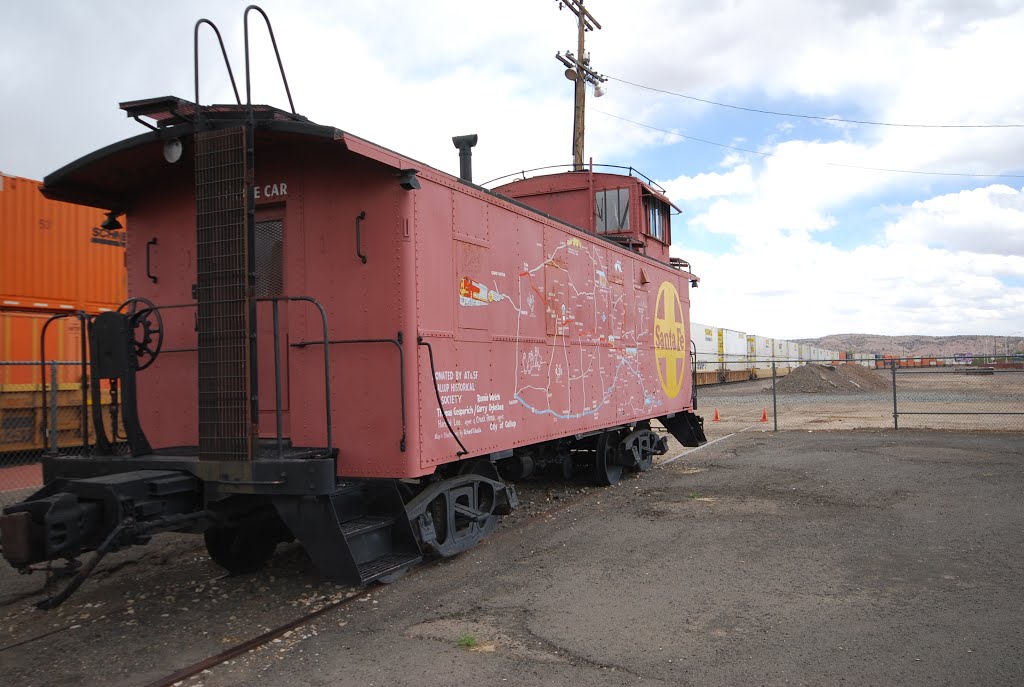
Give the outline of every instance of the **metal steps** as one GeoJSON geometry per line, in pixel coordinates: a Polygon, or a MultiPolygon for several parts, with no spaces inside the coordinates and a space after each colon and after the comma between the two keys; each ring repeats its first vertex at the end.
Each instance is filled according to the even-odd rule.
{"type": "Polygon", "coordinates": [[[422,561],[422,555],[416,554],[395,552],[386,554],[358,566],[359,574],[364,584],[381,578],[393,573],[402,571],[422,561]]]}
{"type": "Polygon", "coordinates": [[[279,499],[276,505],[282,517],[305,548],[320,570],[331,579],[343,583],[364,585],[388,576],[395,576],[423,559],[403,502],[394,480],[347,480],[338,484],[334,493],[315,499],[279,499]]]}
{"type": "Polygon", "coordinates": [[[396,519],[389,515],[371,515],[340,523],[340,527],[344,536],[348,539],[390,526],[395,523],[396,519]]]}
{"type": "Polygon", "coordinates": [[[398,521],[397,515],[390,513],[367,514],[338,524],[355,562],[361,584],[366,584],[387,575],[399,572],[420,561],[422,557],[416,547],[402,546],[402,536],[395,537],[394,527],[398,521]]]}

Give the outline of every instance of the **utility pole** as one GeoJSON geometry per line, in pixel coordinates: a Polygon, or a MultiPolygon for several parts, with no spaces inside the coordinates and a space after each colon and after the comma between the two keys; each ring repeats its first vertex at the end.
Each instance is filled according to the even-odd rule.
{"type": "Polygon", "coordinates": [[[573,162],[575,171],[583,171],[583,163],[586,83],[591,83],[595,89],[595,97],[601,97],[605,91],[603,84],[607,78],[591,69],[589,56],[585,50],[585,32],[603,28],[584,6],[584,0],[559,0],[559,9],[566,7],[576,15],[578,32],[577,51],[575,55],[569,50],[564,56],[559,52],[555,56],[566,68],[565,77],[575,82],[573,142],[573,162]]]}

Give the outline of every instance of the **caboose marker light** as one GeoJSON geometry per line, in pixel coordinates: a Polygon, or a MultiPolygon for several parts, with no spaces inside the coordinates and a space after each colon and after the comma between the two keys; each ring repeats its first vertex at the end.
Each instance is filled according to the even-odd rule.
{"type": "Polygon", "coordinates": [[[418,174],[418,170],[412,169],[407,169],[399,171],[399,184],[403,189],[408,191],[420,189],[421,185],[416,176],[418,174]]]}
{"type": "Polygon", "coordinates": [[[179,138],[174,138],[165,142],[163,148],[163,155],[166,162],[173,164],[177,162],[181,159],[183,152],[183,146],[179,138]]]}
{"type": "Polygon", "coordinates": [[[117,219],[118,215],[123,214],[119,211],[113,210],[107,213],[107,218],[101,223],[100,228],[107,230],[117,230],[123,228],[121,224],[117,219]]]}

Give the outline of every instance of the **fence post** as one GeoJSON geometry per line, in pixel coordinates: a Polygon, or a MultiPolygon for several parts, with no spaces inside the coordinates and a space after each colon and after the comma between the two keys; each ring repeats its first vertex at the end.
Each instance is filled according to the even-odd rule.
{"type": "Polygon", "coordinates": [[[49,442],[50,452],[55,455],[58,453],[58,393],[59,389],[58,382],[58,371],[56,362],[50,362],[51,389],[50,400],[50,414],[48,426],[49,432],[49,442]]]}
{"type": "Polygon", "coordinates": [[[778,432],[777,407],[776,380],[776,364],[775,360],[772,360],[772,385],[773,407],[773,423],[774,429],[772,430],[778,432]]]}
{"type": "Polygon", "coordinates": [[[893,412],[894,430],[898,430],[898,419],[897,396],[897,383],[896,379],[897,369],[897,362],[892,359],[891,371],[892,369],[892,382],[893,404],[893,412]]]}

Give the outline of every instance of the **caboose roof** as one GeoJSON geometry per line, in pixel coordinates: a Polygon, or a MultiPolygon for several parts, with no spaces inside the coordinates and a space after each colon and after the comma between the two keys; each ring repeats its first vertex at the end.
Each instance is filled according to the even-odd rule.
{"type": "MultiPolygon", "coordinates": [[[[112,144],[81,157],[45,177],[41,191],[46,198],[115,211],[131,212],[135,197],[162,186],[171,167],[190,175],[193,162],[191,155],[185,154],[175,164],[164,160],[164,144],[174,139],[187,143],[196,132],[194,103],[171,96],[121,104],[122,109],[141,122],[143,117],[154,121],[150,131],[112,144]]],[[[255,143],[258,148],[279,145],[288,146],[291,151],[299,146],[340,146],[336,149],[358,155],[398,170],[415,170],[421,175],[436,175],[471,186],[476,190],[558,223],[586,232],[587,230],[529,206],[516,198],[502,195],[502,187],[492,190],[459,179],[418,161],[333,127],[317,124],[302,116],[264,105],[229,105],[202,106],[202,128],[206,130],[231,128],[245,124],[250,114],[254,121],[255,143]]],[[[644,193],[652,195],[675,207],[658,189],[643,180],[620,174],[607,174],[619,180],[627,179],[640,185],[644,193]]],[[[612,245],[620,246],[606,236],[596,236],[612,245]]]]}
{"type": "MultiPolygon", "coordinates": [[[[42,192],[47,198],[112,210],[128,210],[137,194],[159,183],[160,176],[172,165],[163,158],[163,145],[174,138],[186,143],[196,132],[194,103],[171,96],[121,104],[122,109],[141,122],[143,117],[155,122],[150,131],[118,142],[92,152],[44,177],[42,192]]],[[[423,170],[426,166],[411,159],[335,128],[314,123],[304,117],[263,105],[252,105],[256,146],[274,142],[292,145],[302,142],[312,144],[340,145],[344,149],[398,169],[414,167],[423,170]]],[[[243,105],[213,105],[201,107],[204,129],[232,128],[245,123],[250,111],[243,105]]],[[[191,166],[191,157],[187,155],[174,165],[191,166]]]]}

